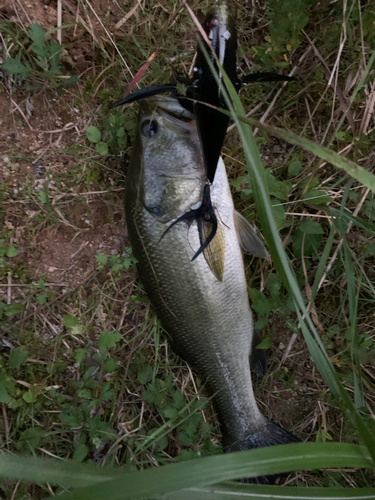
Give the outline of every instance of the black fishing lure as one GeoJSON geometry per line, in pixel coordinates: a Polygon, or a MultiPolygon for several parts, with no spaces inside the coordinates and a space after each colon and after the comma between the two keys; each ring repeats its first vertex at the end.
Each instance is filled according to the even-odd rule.
{"type": "Polygon", "coordinates": [[[210,191],[210,184],[207,180],[204,187],[202,203],[199,208],[190,210],[181,216],[176,220],[165,230],[160,239],[160,241],[171,228],[176,224],[184,220],[191,222],[194,220],[197,221],[198,230],[200,241],[200,247],[191,260],[193,261],[209,246],[216,233],[218,223],[211,200],[210,191]],[[204,226],[211,224],[212,229],[204,242],[203,240],[204,226]]]}
{"type": "MultiPolygon", "coordinates": [[[[202,203],[198,209],[190,210],[172,223],[163,235],[176,224],[183,220],[197,220],[200,241],[201,245],[192,260],[205,250],[215,236],[218,223],[211,201],[210,186],[213,182],[230,118],[219,111],[205,105],[209,104],[218,108],[228,109],[221,89],[225,87],[222,76],[212,52],[205,41],[201,40],[199,44],[193,79],[181,76],[176,79],[186,87],[186,94],[182,95],[179,91],[176,83],[154,85],[134,92],[116,102],[113,107],[133,102],[166,92],[172,92],[182,106],[194,114],[202,150],[207,182],[204,188],[202,203]],[[202,44],[220,78],[220,83],[218,83],[207,61],[204,52],[200,49],[202,44]],[[210,224],[211,230],[204,242],[202,226],[205,222],[210,224]]],[[[220,63],[237,91],[244,85],[250,83],[294,80],[289,77],[272,73],[258,73],[250,74],[242,78],[238,78],[236,61],[237,39],[235,27],[227,12],[226,2],[218,0],[215,12],[208,14],[202,26],[220,63]]]]}

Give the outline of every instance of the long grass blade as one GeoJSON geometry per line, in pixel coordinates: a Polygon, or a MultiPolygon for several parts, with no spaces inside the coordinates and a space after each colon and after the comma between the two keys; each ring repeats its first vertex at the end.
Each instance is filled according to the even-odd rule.
{"type": "Polygon", "coordinates": [[[354,445],[335,443],[304,443],[274,446],[230,454],[226,454],[173,464],[137,472],[126,473],[119,476],[117,472],[109,479],[112,473],[99,468],[94,469],[84,465],[51,460],[40,460],[29,457],[18,457],[3,455],[0,462],[0,476],[8,478],[67,486],[72,484],[80,489],[58,496],[62,500],[106,500],[135,499],[163,494],[191,487],[192,481],[196,487],[214,484],[222,481],[244,477],[254,477],[266,474],[276,474],[298,469],[315,469],[329,467],[373,467],[373,461],[365,447],[354,445]]]}
{"type": "Polygon", "coordinates": [[[316,487],[312,488],[268,486],[252,485],[230,482],[215,486],[196,488],[190,488],[187,490],[175,492],[171,495],[165,495],[159,500],[195,500],[199,497],[199,500],[229,500],[252,499],[303,500],[366,500],[375,499],[375,488],[362,488],[356,489],[334,488],[320,488],[316,487]]]}

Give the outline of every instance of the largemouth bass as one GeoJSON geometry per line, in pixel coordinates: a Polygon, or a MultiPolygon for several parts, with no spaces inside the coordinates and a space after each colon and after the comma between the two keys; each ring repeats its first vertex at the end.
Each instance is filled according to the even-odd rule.
{"type": "MultiPolygon", "coordinates": [[[[254,324],[249,302],[241,246],[256,255],[265,256],[266,251],[250,224],[235,211],[224,164],[220,157],[213,182],[209,187],[212,203],[218,222],[216,234],[208,247],[192,261],[209,229],[195,217],[179,219],[184,214],[198,212],[207,183],[201,147],[193,114],[181,106],[176,99],[156,96],[140,102],[136,139],[126,181],[125,204],[128,229],[141,280],[175,352],[188,362],[205,382],[205,386],[213,397],[221,425],[224,451],[229,452],[298,441],[295,437],[262,415],[255,400],[249,366],[249,358],[253,350],[253,357],[250,362],[260,372],[265,365],[259,357],[262,351],[254,349],[254,324]]],[[[273,482],[270,478],[262,477],[258,482],[273,482]]]]}

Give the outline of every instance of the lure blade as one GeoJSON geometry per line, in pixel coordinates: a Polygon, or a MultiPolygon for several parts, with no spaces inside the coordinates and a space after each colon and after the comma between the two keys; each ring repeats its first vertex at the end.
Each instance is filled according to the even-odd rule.
{"type": "Polygon", "coordinates": [[[177,92],[177,86],[174,84],[159,84],[157,85],[153,85],[136,91],[119,100],[113,104],[112,108],[122,105],[134,102],[156,95],[167,92],[177,92]]]}

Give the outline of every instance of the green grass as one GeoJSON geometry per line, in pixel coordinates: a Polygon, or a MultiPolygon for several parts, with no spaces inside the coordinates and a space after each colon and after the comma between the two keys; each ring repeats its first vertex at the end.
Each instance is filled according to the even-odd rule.
{"type": "MultiPolygon", "coordinates": [[[[289,71],[296,65],[296,81],[288,84],[271,108],[266,123],[259,123],[279,87],[267,84],[243,88],[239,100],[233,95],[235,128],[228,134],[224,155],[236,207],[264,233],[272,256],[272,264],[260,265],[257,259],[246,258],[251,303],[268,349],[269,371],[264,380],[256,381],[256,394],[263,412],[309,442],[299,457],[291,447],[291,462],[284,469],[271,461],[284,450],[259,450],[236,456],[220,456],[220,433],[216,417],[201,382],[171,350],[137,277],[123,219],[123,180],[134,137],[136,106],[114,111],[109,108],[122,95],[131,78],[117,51],[121,52],[133,75],[157,47],[158,54],[141,83],[145,85],[169,81],[173,66],[189,70],[194,54],[196,30],[184,5],[166,1],[163,10],[154,3],[138,9],[112,37],[115,47],[88,7],[94,35],[103,41],[100,49],[81,25],[76,28],[80,42],[91,39],[90,67],[73,86],[64,86],[58,76],[83,73],[53,40],[53,30],[27,27],[5,18],[1,22],[4,50],[0,98],[15,101],[25,114],[7,112],[1,119],[0,156],[0,325],[3,335],[0,368],[1,433],[3,489],[8,498],[47,497],[53,492],[76,497],[126,494],[131,498],[172,492],[177,488],[199,488],[200,498],[222,497],[258,495],[257,487],[232,483],[210,487],[217,481],[263,472],[306,469],[288,477],[289,488],[261,490],[265,493],[300,497],[345,496],[348,488],[373,486],[373,410],[375,394],[374,354],[374,308],[375,211],[372,174],[374,130],[366,115],[374,72],[375,42],[371,28],[375,17],[370,9],[351,3],[344,14],[340,5],[297,0],[285,2],[280,12],[276,1],[271,0],[265,12],[244,3],[236,4],[239,35],[239,60],[241,71],[289,71]],[[334,75],[333,85],[328,85],[327,77],[301,29],[303,28],[334,75]],[[70,121],[77,126],[70,131],[44,136],[37,131],[60,129],[70,121]],[[24,104],[29,93],[37,109],[29,117],[24,104]],[[20,467],[12,462],[14,453],[28,455],[20,467]],[[113,477],[114,483],[85,489],[95,482],[113,477]],[[43,102],[55,100],[57,91],[62,96],[46,113],[43,102]],[[293,333],[297,336],[285,361],[281,361],[293,333]],[[343,89],[349,108],[341,107],[338,88],[343,89]],[[56,458],[45,467],[31,457],[56,458]],[[260,129],[254,140],[248,123],[260,129]],[[350,125],[350,112],[356,118],[354,131],[350,125]],[[249,118],[244,114],[263,102],[249,118]],[[50,147],[60,136],[60,148],[50,147]],[[8,137],[13,131],[18,143],[8,137]],[[36,483],[32,491],[26,481],[36,483]],[[318,466],[331,469],[317,472],[318,466]]],[[[115,19],[103,16],[103,25],[111,28],[127,11],[127,6],[115,19]]],[[[197,498],[197,490],[170,494],[170,498],[197,498]]],[[[68,56],[74,28],[63,27],[68,56]]],[[[192,9],[205,11],[210,3],[191,2],[192,9]]],[[[373,491],[352,491],[353,496],[373,495],[373,491]]]]}

